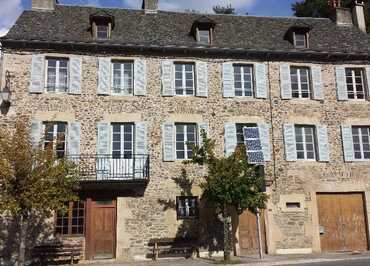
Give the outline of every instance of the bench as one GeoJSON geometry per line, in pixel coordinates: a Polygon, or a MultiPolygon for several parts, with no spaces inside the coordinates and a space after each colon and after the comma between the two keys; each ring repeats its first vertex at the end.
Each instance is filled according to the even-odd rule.
{"type": "Polygon", "coordinates": [[[184,258],[189,258],[194,256],[195,253],[198,258],[199,256],[199,245],[197,239],[181,238],[164,238],[160,239],[154,239],[150,240],[148,245],[152,247],[152,256],[153,260],[157,260],[160,255],[182,255],[186,257],[184,258]]]}
{"type": "Polygon", "coordinates": [[[50,265],[55,264],[68,263],[72,265],[80,259],[83,253],[82,248],[82,243],[50,243],[46,244],[42,244],[37,246],[33,248],[32,253],[32,257],[38,260],[39,265],[50,265]]]}

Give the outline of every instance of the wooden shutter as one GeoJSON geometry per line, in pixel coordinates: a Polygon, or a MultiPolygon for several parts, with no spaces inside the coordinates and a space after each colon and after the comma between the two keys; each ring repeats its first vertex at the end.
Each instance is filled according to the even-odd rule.
{"type": "Polygon", "coordinates": [[[147,95],[147,74],[146,61],[143,59],[135,59],[134,64],[134,95],[141,96],[143,96],[147,95]]]}
{"type": "Polygon", "coordinates": [[[237,145],[236,126],[236,124],[234,123],[225,123],[224,129],[225,145],[225,152],[226,156],[229,156],[234,152],[237,145]]]}
{"type": "Polygon", "coordinates": [[[98,63],[98,94],[103,95],[109,95],[111,90],[110,86],[111,80],[111,59],[109,58],[99,58],[98,63]]]}
{"type": "Polygon", "coordinates": [[[352,132],[352,126],[350,125],[343,125],[341,126],[342,134],[342,140],[344,157],[344,161],[349,162],[353,161],[354,159],[354,150],[352,132]]]}
{"type": "Polygon", "coordinates": [[[289,161],[296,161],[297,159],[296,145],[295,136],[295,129],[294,124],[284,124],[284,140],[285,148],[286,160],[289,161]]]}
{"type": "Polygon", "coordinates": [[[346,80],[345,68],[341,66],[336,66],[335,70],[336,76],[336,80],[337,94],[338,100],[343,100],[341,101],[348,100],[348,96],[346,80]]]}
{"type": "Polygon", "coordinates": [[[258,64],[256,64],[256,98],[259,98],[266,99],[268,94],[268,85],[267,72],[267,68],[266,64],[260,63],[258,64]]]}
{"type": "Polygon", "coordinates": [[[148,146],[147,148],[148,143],[147,134],[147,123],[145,122],[139,122],[135,123],[135,154],[140,155],[147,155],[148,151],[148,146]]]}
{"type": "Polygon", "coordinates": [[[324,162],[329,162],[330,160],[329,146],[328,135],[327,127],[324,125],[316,125],[317,138],[318,142],[318,157],[319,161],[324,162]]]}
{"type": "Polygon", "coordinates": [[[270,128],[269,124],[260,123],[262,124],[258,124],[259,134],[262,147],[262,151],[264,156],[264,160],[267,161],[271,161],[271,152],[270,139],[270,135],[269,130],[270,132],[270,128]]]}
{"type": "Polygon", "coordinates": [[[174,123],[165,123],[163,126],[163,160],[166,161],[175,161],[175,127],[174,123]]]}
{"type": "Polygon", "coordinates": [[[165,96],[174,96],[175,94],[174,81],[174,74],[173,61],[171,60],[162,60],[161,65],[161,75],[162,95],[165,96]]]}
{"type": "Polygon", "coordinates": [[[318,100],[324,100],[324,90],[322,80],[322,70],[321,66],[313,66],[311,69],[312,82],[313,94],[313,99],[318,100]]]}
{"type": "Polygon", "coordinates": [[[196,95],[199,97],[207,97],[208,95],[208,67],[206,62],[202,62],[198,61],[196,63],[197,76],[196,74],[197,80],[197,84],[196,95]]]}
{"type": "Polygon", "coordinates": [[[198,123],[198,133],[199,145],[201,146],[203,145],[203,141],[202,134],[201,135],[202,130],[204,130],[208,136],[208,124],[206,123],[198,123]]]}
{"type": "Polygon", "coordinates": [[[42,130],[43,128],[42,123],[43,122],[34,120],[32,121],[31,122],[30,134],[31,136],[31,141],[33,148],[39,148],[41,144],[42,134],[42,130]]]}
{"type": "Polygon", "coordinates": [[[73,123],[69,123],[68,128],[68,155],[80,155],[80,141],[81,127],[80,123],[76,122],[71,122],[73,123]]]}
{"type": "Polygon", "coordinates": [[[367,99],[370,100],[370,67],[367,67],[366,70],[366,79],[367,95],[367,99]]]}
{"type": "Polygon", "coordinates": [[[230,98],[235,97],[234,75],[234,68],[232,63],[223,63],[222,69],[223,68],[222,72],[223,86],[223,96],[226,98],[230,98]]]}
{"type": "Polygon", "coordinates": [[[32,57],[32,61],[30,77],[31,78],[30,82],[29,91],[31,93],[42,93],[44,90],[44,71],[45,59],[44,55],[36,54],[35,53],[32,57]]]}
{"type": "Polygon", "coordinates": [[[97,160],[97,179],[99,180],[103,180],[110,176],[110,164],[111,160],[109,156],[111,152],[110,147],[110,143],[111,127],[109,123],[98,123],[98,129],[97,150],[98,157],[97,160]]]}
{"type": "Polygon", "coordinates": [[[82,72],[82,61],[81,57],[74,57],[70,58],[70,69],[69,67],[70,76],[69,93],[74,94],[81,94],[81,90],[82,72]]]}
{"type": "Polygon", "coordinates": [[[281,91],[281,95],[282,99],[291,99],[292,97],[291,81],[290,72],[290,66],[287,64],[284,64],[280,65],[280,79],[281,91]]]}

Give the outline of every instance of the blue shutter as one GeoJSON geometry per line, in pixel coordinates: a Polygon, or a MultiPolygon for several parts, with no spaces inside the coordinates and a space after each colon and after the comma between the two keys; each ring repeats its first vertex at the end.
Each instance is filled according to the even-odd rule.
{"type": "Polygon", "coordinates": [[[196,63],[197,76],[196,74],[197,79],[197,83],[196,96],[201,97],[208,97],[208,67],[206,62],[202,62],[198,61],[196,63]]]}
{"type": "Polygon", "coordinates": [[[111,80],[111,59],[109,58],[99,58],[98,63],[98,94],[103,95],[109,95],[111,90],[110,86],[111,80]]]}
{"type": "Polygon", "coordinates": [[[225,152],[226,156],[229,156],[234,152],[237,145],[236,126],[236,124],[234,123],[225,123],[224,129],[225,145],[225,152]]]}
{"type": "Polygon", "coordinates": [[[165,123],[163,126],[163,160],[166,161],[175,161],[175,127],[174,123],[165,123]]]}
{"type": "Polygon", "coordinates": [[[70,58],[70,63],[69,70],[70,76],[69,93],[74,94],[81,94],[81,90],[82,70],[82,59],[79,57],[74,57],[70,58]]]}
{"type": "Polygon", "coordinates": [[[354,150],[352,132],[352,126],[350,125],[343,125],[341,126],[342,134],[343,150],[344,156],[344,160],[345,162],[349,162],[354,161],[354,150]]]}
{"type": "Polygon", "coordinates": [[[206,133],[208,137],[208,124],[206,123],[198,123],[198,133],[199,145],[202,146],[203,144],[203,140],[202,135],[201,133],[203,129],[206,133]]]}
{"type": "Polygon", "coordinates": [[[280,77],[281,95],[282,99],[291,99],[292,97],[291,83],[290,70],[290,66],[287,64],[283,64],[281,65],[280,66],[280,77]]]}
{"type": "Polygon", "coordinates": [[[174,96],[175,94],[174,81],[174,74],[173,61],[171,60],[162,60],[161,65],[161,75],[162,95],[165,96],[174,96]]]}
{"type": "Polygon", "coordinates": [[[256,98],[259,98],[266,99],[268,95],[268,83],[267,72],[267,68],[266,64],[260,63],[258,64],[256,64],[256,98]]]}
{"type": "Polygon", "coordinates": [[[346,80],[345,68],[341,66],[336,66],[335,70],[336,76],[336,80],[337,94],[338,100],[342,100],[343,101],[348,100],[348,96],[346,80]]]}
{"type": "Polygon", "coordinates": [[[286,160],[289,161],[296,161],[297,159],[296,145],[295,134],[295,129],[294,124],[284,124],[284,140],[285,148],[286,160]]]}
{"type": "Polygon", "coordinates": [[[143,96],[147,94],[147,77],[146,61],[143,59],[135,59],[134,64],[134,95],[143,96]]]}
{"type": "Polygon", "coordinates": [[[43,126],[41,121],[32,120],[34,121],[31,121],[31,126],[30,131],[31,141],[33,148],[38,149],[36,148],[40,148],[42,136],[42,130],[43,126]]]}
{"type": "Polygon", "coordinates": [[[222,69],[223,89],[223,96],[226,98],[230,98],[235,97],[234,77],[234,68],[232,63],[223,63],[222,69]]]}
{"type": "Polygon", "coordinates": [[[259,128],[257,127],[244,127],[243,129],[244,143],[246,148],[247,156],[248,163],[253,164],[263,164],[264,162],[264,155],[262,149],[261,138],[259,132],[259,128]]]}
{"type": "Polygon", "coordinates": [[[98,129],[97,150],[98,157],[97,162],[97,176],[98,180],[102,180],[108,178],[110,174],[110,164],[111,160],[108,156],[109,156],[111,152],[110,149],[110,139],[111,131],[110,124],[108,123],[98,123],[98,129]]]}
{"type": "Polygon", "coordinates": [[[29,92],[32,93],[40,93],[44,92],[44,71],[45,59],[43,55],[35,54],[32,57],[32,61],[30,77],[30,81],[29,92]]]}
{"type": "Polygon", "coordinates": [[[317,125],[316,128],[318,143],[318,156],[319,161],[324,162],[329,162],[330,160],[329,146],[328,135],[327,127],[323,125],[317,125]]]}
{"type": "Polygon", "coordinates": [[[270,128],[269,124],[265,124],[261,123],[262,124],[258,124],[259,134],[261,142],[264,159],[266,161],[271,161],[271,154],[270,135],[270,128]]]}
{"type": "Polygon", "coordinates": [[[81,127],[80,123],[76,122],[71,122],[73,123],[69,123],[68,132],[68,155],[80,155],[80,141],[81,127]]]}
{"type": "Polygon", "coordinates": [[[135,123],[135,154],[140,155],[147,155],[148,153],[148,149],[147,144],[148,146],[147,127],[147,123],[145,122],[139,122],[135,123]]]}
{"type": "Polygon", "coordinates": [[[313,99],[318,100],[324,100],[324,91],[322,79],[322,71],[321,66],[314,66],[311,68],[311,72],[313,87],[313,99]]]}

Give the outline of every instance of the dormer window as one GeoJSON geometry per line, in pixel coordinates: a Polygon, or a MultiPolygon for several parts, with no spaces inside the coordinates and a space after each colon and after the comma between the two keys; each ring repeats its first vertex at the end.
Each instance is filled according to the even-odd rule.
{"type": "Polygon", "coordinates": [[[190,34],[195,38],[195,39],[198,43],[208,45],[212,44],[213,40],[213,31],[216,25],[216,23],[205,16],[204,16],[194,21],[190,34]]]}
{"type": "Polygon", "coordinates": [[[100,11],[90,16],[90,21],[92,33],[93,38],[100,41],[108,40],[110,39],[112,35],[112,31],[114,28],[114,17],[111,15],[103,11],[100,11]]]}
{"type": "Polygon", "coordinates": [[[306,33],[294,32],[294,44],[295,48],[307,48],[308,46],[307,39],[307,35],[306,33]]]}
{"type": "Polygon", "coordinates": [[[211,43],[210,39],[211,41],[210,31],[208,30],[198,30],[198,39],[197,41],[204,44],[209,44],[211,43]]]}
{"type": "Polygon", "coordinates": [[[101,40],[108,40],[109,38],[109,26],[107,25],[96,25],[96,39],[101,40]]]}
{"type": "Polygon", "coordinates": [[[312,28],[308,25],[300,23],[299,25],[295,25],[291,27],[290,27],[285,36],[285,39],[289,41],[296,49],[302,49],[309,48],[309,33],[311,29],[312,28]]]}

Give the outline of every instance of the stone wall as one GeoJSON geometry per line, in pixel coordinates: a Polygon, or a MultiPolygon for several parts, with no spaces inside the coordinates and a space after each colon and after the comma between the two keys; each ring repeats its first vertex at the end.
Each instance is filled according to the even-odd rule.
{"type": "MultiPolygon", "coordinates": [[[[369,110],[370,102],[337,102],[336,97],[334,64],[322,64],[325,93],[325,101],[303,100],[281,100],[280,95],[279,65],[284,62],[268,62],[270,92],[271,100],[234,98],[226,99],[222,97],[222,82],[221,77],[222,63],[229,60],[213,59],[202,59],[208,61],[209,93],[208,98],[188,97],[162,97],[160,82],[160,57],[147,56],[148,95],[143,97],[103,96],[97,96],[97,56],[83,55],[82,95],[54,94],[46,93],[39,95],[27,93],[30,78],[31,52],[4,51],[5,69],[12,72],[11,87],[13,91],[11,108],[0,115],[0,126],[10,126],[17,116],[22,114],[32,118],[38,118],[54,120],[58,116],[66,121],[80,121],[82,126],[81,143],[81,153],[96,154],[97,122],[139,119],[149,122],[149,149],[151,160],[151,178],[143,197],[118,197],[117,250],[117,258],[133,258],[147,253],[147,243],[151,238],[174,237],[181,231],[181,227],[188,226],[177,220],[175,210],[166,206],[166,202],[171,205],[181,193],[181,189],[173,179],[181,175],[182,168],[186,168],[188,176],[197,180],[198,169],[191,166],[185,166],[180,162],[162,162],[162,123],[169,121],[182,122],[195,119],[208,123],[210,136],[216,140],[217,152],[221,155],[224,150],[224,122],[270,122],[273,117],[273,132],[272,136],[275,160],[267,164],[267,177],[275,182],[266,190],[270,197],[266,216],[268,249],[270,253],[282,252],[294,249],[298,252],[320,251],[316,201],[316,192],[361,191],[368,193],[370,185],[368,175],[370,164],[366,162],[357,163],[344,163],[340,131],[340,126],[343,122],[355,120],[359,123],[370,125],[369,110]],[[328,126],[330,143],[331,163],[311,162],[285,162],[282,126],[285,122],[321,123],[328,126]],[[299,198],[302,206],[297,212],[286,212],[281,208],[291,196],[295,199],[299,198]]],[[[194,184],[193,195],[200,195],[200,189],[194,184]]],[[[184,59],[195,60],[199,58],[188,57],[184,59]]],[[[304,61],[294,63],[307,65],[304,61]]]]}

